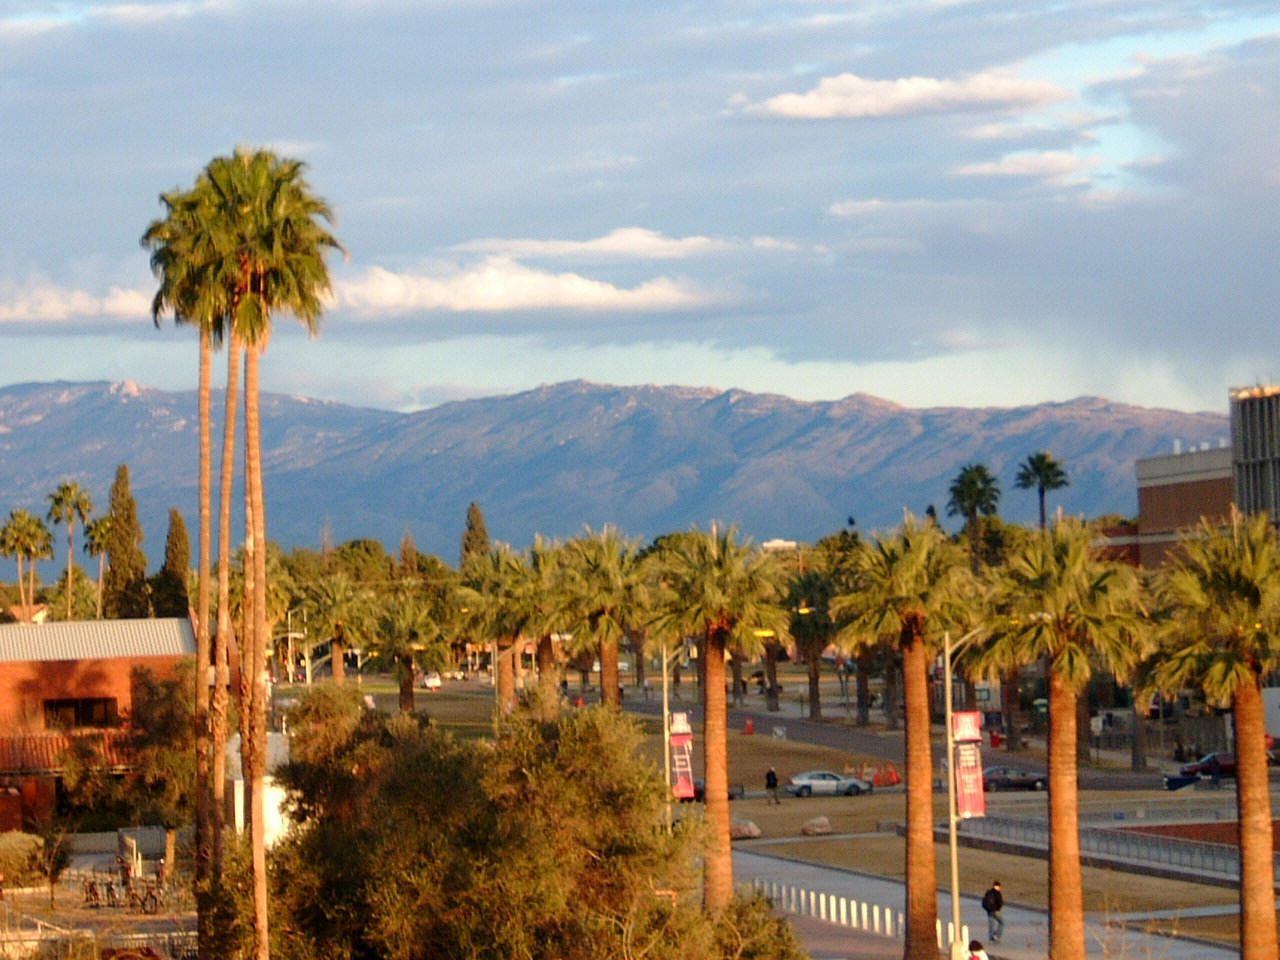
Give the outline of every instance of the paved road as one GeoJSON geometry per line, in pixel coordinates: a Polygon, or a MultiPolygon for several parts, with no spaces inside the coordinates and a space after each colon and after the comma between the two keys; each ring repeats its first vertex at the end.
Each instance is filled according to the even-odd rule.
{"type": "MultiPolygon", "coordinates": [[[[740,885],[756,881],[822,892],[900,911],[906,898],[903,883],[852,871],[816,866],[739,848],[734,851],[735,878],[740,885]]],[[[1225,960],[1239,957],[1239,951],[1195,940],[1143,933],[1138,916],[1127,918],[1132,926],[1110,926],[1096,918],[1087,919],[1086,940],[1088,957],[1126,957],[1156,960],[1225,960]]],[[[796,926],[802,941],[816,960],[901,957],[900,942],[807,918],[796,926]],[[896,952],[885,952],[886,943],[896,945],[896,952]]],[[[999,944],[987,944],[992,960],[1043,960],[1047,953],[1048,915],[1044,912],[1007,903],[1005,910],[1005,936],[999,944]]],[[[961,897],[961,922],[970,926],[971,936],[986,942],[986,921],[978,897],[961,897]]],[[[952,910],[949,891],[938,891],[938,913],[946,925],[952,910]]]]}

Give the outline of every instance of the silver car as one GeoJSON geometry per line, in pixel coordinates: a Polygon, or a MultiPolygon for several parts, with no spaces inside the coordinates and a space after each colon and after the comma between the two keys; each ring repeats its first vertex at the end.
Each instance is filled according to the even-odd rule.
{"type": "Polygon", "coordinates": [[[870,793],[873,789],[873,784],[867,780],[826,770],[815,770],[798,774],[790,778],[784,786],[784,792],[797,797],[806,797],[814,795],[844,795],[853,796],[862,793],[870,793]]]}

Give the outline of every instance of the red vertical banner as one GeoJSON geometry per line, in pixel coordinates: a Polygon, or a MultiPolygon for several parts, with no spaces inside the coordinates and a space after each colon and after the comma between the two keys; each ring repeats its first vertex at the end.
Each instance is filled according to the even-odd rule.
{"type": "Polygon", "coordinates": [[[956,744],[956,761],[955,766],[957,814],[961,819],[965,819],[985,816],[985,797],[980,744],[973,742],[965,742],[956,744]]]}
{"type": "Polygon", "coordinates": [[[981,729],[981,713],[977,711],[961,711],[952,713],[952,720],[953,738],[957,743],[969,741],[978,741],[982,740],[981,729]]]}
{"type": "Polygon", "coordinates": [[[672,786],[673,796],[678,799],[692,799],[695,795],[693,776],[693,737],[687,714],[682,712],[670,714],[669,748],[673,781],[672,786]]]}

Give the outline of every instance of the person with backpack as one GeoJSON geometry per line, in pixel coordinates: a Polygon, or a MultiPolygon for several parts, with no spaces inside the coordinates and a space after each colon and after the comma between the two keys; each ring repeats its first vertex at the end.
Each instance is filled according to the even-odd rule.
{"type": "Polygon", "coordinates": [[[999,943],[1003,933],[1003,919],[1002,912],[1004,903],[1000,881],[993,881],[991,888],[987,890],[982,899],[981,904],[988,917],[988,926],[989,940],[994,943],[999,943]]]}

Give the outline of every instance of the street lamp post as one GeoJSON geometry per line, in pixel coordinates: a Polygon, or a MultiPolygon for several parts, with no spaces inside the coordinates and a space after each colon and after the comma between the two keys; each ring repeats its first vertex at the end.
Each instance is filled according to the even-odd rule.
{"type": "Polygon", "coordinates": [[[955,774],[955,743],[952,718],[953,712],[952,646],[950,632],[944,633],[944,691],[949,822],[950,883],[952,911],[952,933],[950,945],[950,960],[965,960],[967,946],[963,941],[961,933],[961,907],[959,881],[957,826],[958,821],[955,774]]]}

